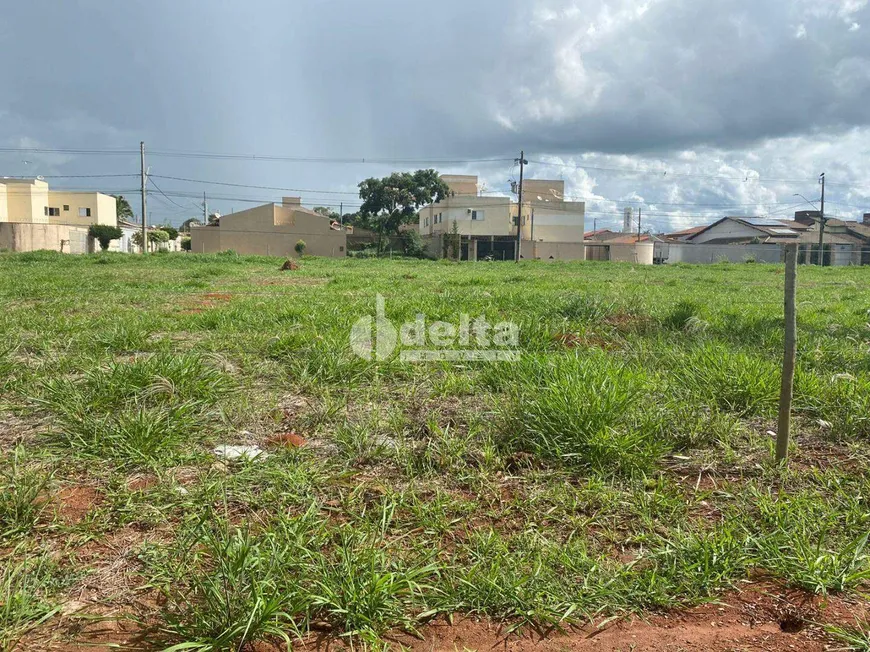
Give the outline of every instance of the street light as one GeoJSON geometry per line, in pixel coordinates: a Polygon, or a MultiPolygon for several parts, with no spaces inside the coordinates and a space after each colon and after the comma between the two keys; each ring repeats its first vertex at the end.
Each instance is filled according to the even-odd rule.
{"type": "Polygon", "coordinates": [[[796,193],[792,196],[802,198],[804,201],[818,210],[815,204],[811,201],[801,194],[797,193],[796,193]]]}

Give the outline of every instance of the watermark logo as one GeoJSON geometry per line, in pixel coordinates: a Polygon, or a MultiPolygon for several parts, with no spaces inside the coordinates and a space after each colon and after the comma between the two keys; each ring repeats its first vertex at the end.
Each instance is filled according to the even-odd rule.
{"type": "Polygon", "coordinates": [[[441,361],[518,361],[519,328],[515,323],[505,321],[492,324],[482,316],[473,319],[467,314],[460,314],[456,323],[441,321],[427,322],[425,315],[417,314],[414,320],[397,326],[385,316],[385,298],[379,293],[376,297],[376,314],[362,317],[353,326],[350,336],[350,347],[356,355],[368,360],[386,360],[392,357],[401,343],[399,359],[408,362],[441,361]]]}

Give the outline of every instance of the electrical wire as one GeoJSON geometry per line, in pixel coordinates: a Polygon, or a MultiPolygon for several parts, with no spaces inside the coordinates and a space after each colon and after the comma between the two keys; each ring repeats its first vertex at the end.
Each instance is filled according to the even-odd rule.
{"type": "Polygon", "coordinates": [[[158,191],[164,197],[173,204],[178,207],[186,210],[190,210],[188,208],[176,202],[167,195],[153,180],[149,175],[148,180],[158,191]]]}

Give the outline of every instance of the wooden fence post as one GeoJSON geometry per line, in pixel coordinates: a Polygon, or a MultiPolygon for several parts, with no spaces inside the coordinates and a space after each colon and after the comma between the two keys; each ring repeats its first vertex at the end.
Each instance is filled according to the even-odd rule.
{"type": "Polygon", "coordinates": [[[787,459],[791,425],[791,413],[796,355],[796,272],[797,244],[786,244],[785,249],[785,265],[784,322],[785,340],[779,408],[776,448],[776,460],[780,463],[785,463],[787,459]]]}

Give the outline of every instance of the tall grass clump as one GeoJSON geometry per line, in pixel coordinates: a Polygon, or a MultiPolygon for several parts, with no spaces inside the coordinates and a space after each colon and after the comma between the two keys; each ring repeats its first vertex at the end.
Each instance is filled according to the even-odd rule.
{"type": "Polygon", "coordinates": [[[59,611],[58,607],[51,605],[46,596],[51,577],[45,558],[26,558],[24,546],[10,552],[9,558],[0,558],[0,652],[11,652],[26,633],[46,621],[59,611]]]}
{"type": "Polygon", "coordinates": [[[17,349],[17,345],[8,344],[0,346],[0,392],[10,389],[16,381],[14,373],[17,366],[12,357],[17,349]]]}
{"type": "Polygon", "coordinates": [[[253,534],[248,527],[234,528],[218,517],[213,522],[200,524],[178,542],[167,556],[151,561],[165,599],[163,610],[164,632],[176,644],[166,650],[194,650],[198,652],[213,652],[242,649],[245,644],[269,638],[281,639],[290,647],[289,633],[299,633],[294,618],[309,611],[305,589],[296,580],[292,568],[303,563],[307,556],[305,551],[269,533],[253,534]]]}
{"type": "Polygon", "coordinates": [[[806,590],[824,594],[829,591],[842,592],[858,587],[870,580],[870,519],[860,485],[845,484],[826,487],[824,491],[804,489],[788,494],[754,491],[748,497],[758,516],[757,522],[749,525],[756,556],[760,566],[784,578],[790,583],[806,590]]]}
{"type": "Polygon", "coordinates": [[[329,622],[345,636],[358,637],[367,643],[376,644],[382,635],[391,629],[398,628],[413,632],[420,621],[434,615],[439,593],[434,584],[439,579],[440,567],[424,553],[401,553],[386,546],[384,541],[376,534],[363,534],[347,531],[341,532],[334,549],[321,558],[312,590],[312,606],[315,613],[329,622]]]}
{"type": "Polygon", "coordinates": [[[870,438],[870,376],[862,373],[857,374],[841,373],[824,377],[798,366],[795,382],[795,406],[796,410],[809,416],[829,422],[832,427],[832,435],[837,438],[855,438],[866,439],[870,438]]]}
{"type": "Polygon", "coordinates": [[[24,448],[19,445],[8,455],[0,458],[0,541],[8,537],[28,532],[35,526],[46,505],[46,493],[52,475],[27,466],[24,448]]]}
{"type": "Polygon", "coordinates": [[[170,407],[133,407],[110,414],[64,413],[56,420],[57,440],[81,457],[87,458],[112,460],[123,468],[147,467],[171,461],[193,434],[201,429],[197,410],[189,403],[170,407]]]}
{"type": "Polygon", "coordinates": [[[685,400],[698,402],[742,417],[757,416],[771,416],[775,411],[778,402],[781,372],[779,366],[769,359],[736,350],[717,343],[708,342],[686,353],[675,361],[672,376],[675,391],[685,400]]]}
{"type": "Polygon", "coordinates": [[[36,401],[49,408],[55,416],[56,439],[80,456],[114,460],[126,466],[143,466],[152,465],[174,456],[209,421],[208,410],[233,390],[232,382],[224,373],[195,356],[161,354],[127,363],[113,362],[104,367],[86,372],[81,378],[56,378],[44,381],[36,401]]]}
{"type": "Polygon", "coordinates": [[[592,323],[601,321],[615,312],[616,308],[615,302],[608,300],[604,296],[589,294],[578,294],[566,297],[557,307],[558,314],[567,319],[585,323],[592,323]]]}
{"type": "Polygon", "coordinates": [[[696,302],[688,300],[682,300],[676,304],[672,310],[667,314],[663,320],[663,325],[669,329],[681,331],[694,329],[698,330],[702,329],[700,317],[701,306],[696,302]]]}
{"type": "Polygon", "coordinates": [[[586,467],[597,471],[628,473],[638,471],[649,471],[668,446],[660,436],[662,431],[656,413],[645,408],[646,378],[644,373],[601,354],[584,357],[562,358],[551,364],[533,362],[519,367],[515,372],[516,388],[502,409],[506,435],[505,445],[511,450],[530,453],[544,460],[571,467],[586,467]]]}
{"type": "Polygon", "coordinates": [[[746,573],[752,562],[750,547],[744,533],[729,523],[725,523],[709,531],[678,531],[663,539],[642,558],[637,569],[623,578],[628,583],[624,587],[628,604],[650,608],[667,607],[682,603],[699,601],[730,585],[746,573]]]}
{"type": "Polygon", "coordinates": [[[552,542],[532,533],[507,538],[492,530],[469,533],[469,543],[460,550],[454,563],[456,569],[451,580],[451,599],[459,609],[479,614],[514,620],[515,626],[548,624],[555,625],[569,618],[576,609],[576,601],[593,592],[599,570],[595,562],[575,546],[552,542]],[[578,577],[583,577],[581,592],[575,583],[578,577]],[[570,550],[570,556],[561,554],[570,550]]]}

